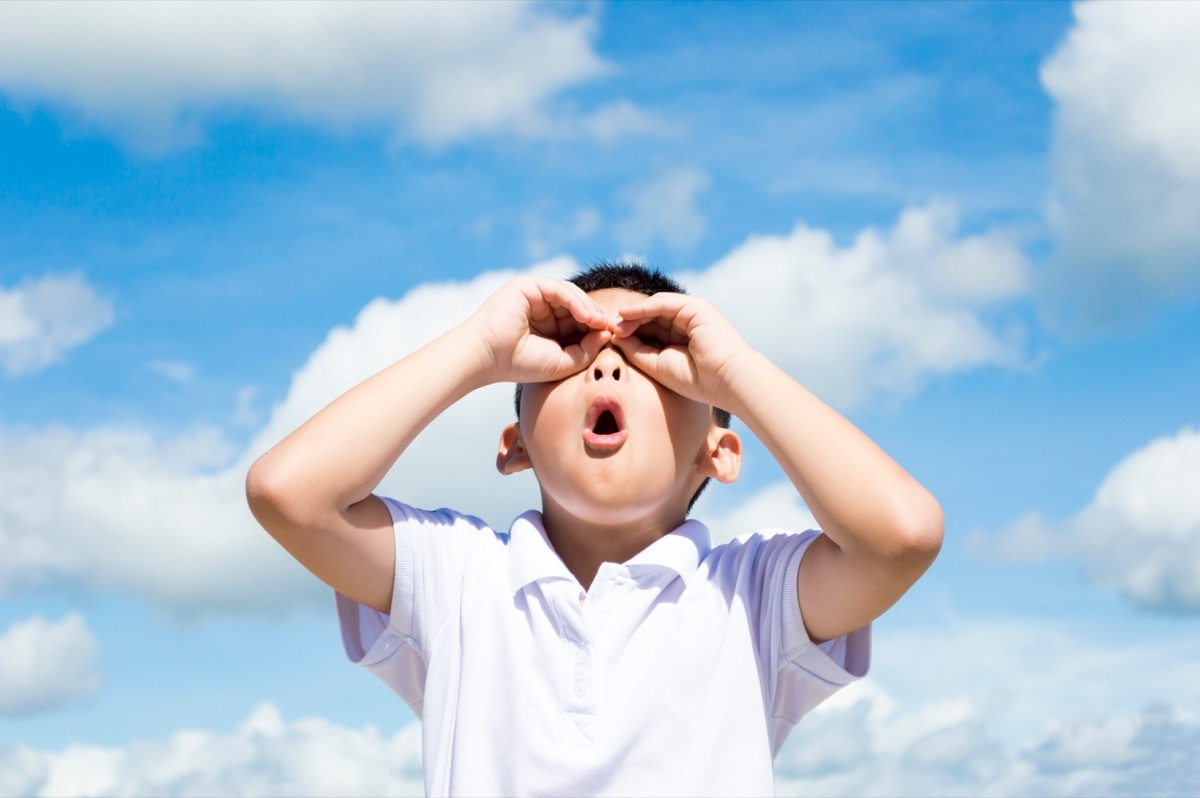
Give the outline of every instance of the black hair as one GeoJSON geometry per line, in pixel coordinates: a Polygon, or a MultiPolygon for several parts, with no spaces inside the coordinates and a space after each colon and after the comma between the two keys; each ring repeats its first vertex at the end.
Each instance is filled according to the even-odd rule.
{"type": "MultiPolygon", "coordinates": [[[[618,261],[600,261],[592,264],[568,280],[586,293],[612,288],[628,290],[649,296],[659,293],[688,293],[680,283],[656,269],[637,261],[622,260],[618,261]]],[[[713,407],[714,420],[719,427],[729,429],[732,417],[728,411],[713,407]]],[[[523,384],[517,382],[514,394],[514,404],[518,421],[520,417],[520,406],[523,384]]],[[[686,512],[690,511],[710,481],[707,477],[689,501],[686,512]]]]}

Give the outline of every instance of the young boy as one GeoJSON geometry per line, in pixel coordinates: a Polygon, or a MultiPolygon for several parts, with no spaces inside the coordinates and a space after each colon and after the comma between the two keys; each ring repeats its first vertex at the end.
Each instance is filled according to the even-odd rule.
{"type": "Polygon", "coordinates": [[[248,500],[257,519],[291,554],[336,591],[346,653],[393,687],[422,719],[426,791],[438,795],[767,795],[773,792],[772,760],[801,715],[867,670],[870,623],[899,598],[930,565],[942,542],[942,512],[933,497],[863,434],[748,345],[711,303],[685,295],[674,281],[636,264],[602,264],[568,282],[524,276],[503,287],[461,325],[344,394],[258,460],[247,477],[248,500]],[[540,486],[542,509],[521,515],[506,534],[453,510],[422,511],[371,493],[425,425],[474,388],[501,381],[518,382],[518,420],[502,432],[496,466],[505,475],[532,468],[540,486]],[[705,526],[684,516],[708,479],[731,483],[739,473],[741,446],[725,411],[736,414],[778,460],[824,531],[749,534],[714,548],[705,526]]]}

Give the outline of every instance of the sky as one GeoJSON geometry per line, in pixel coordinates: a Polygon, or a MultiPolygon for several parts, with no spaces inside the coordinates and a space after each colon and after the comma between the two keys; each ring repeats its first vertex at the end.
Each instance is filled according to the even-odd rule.
{"type": "MultiPolygon", "coordinates": [[[[330,592],[288,558],[248,515],[242,481],[253,460],[339,393],[458,323],[505,281],[523,272],[562,277],[599,258],[643,258],[717,304],[750,342],[857,424],[936,495],[946,512],[945,547],[926,577],[874,626],[872,672],[803,719],[775,761],[779,795],[1197,795],[1200,779],[1200,269],[1200,6],[1187,3],[295,3],[0,3],[0,795],[420,795],[420,730],[411,709],[343,656],[330,592]]],[[[531,476],[494,473],[494,446],[511,413],[510,385],[475,391],[425,430],[379,488],[418,507],[452,506],[502,527],[538,500],[531,476]]],[[[805,528],[813,521],[762,444],[748,440],[741,479],[709,490],[695,510],[719,541],[766,526],[805,528]]]]}

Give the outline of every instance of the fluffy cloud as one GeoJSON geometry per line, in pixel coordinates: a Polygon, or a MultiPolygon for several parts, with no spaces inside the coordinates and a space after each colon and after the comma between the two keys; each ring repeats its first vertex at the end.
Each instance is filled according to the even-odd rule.
{"type": "Polygon", "coordinates": [[[1042,82],[1057,105],[1052,152],[1053,190],[1050,217],[1058,238],[1059,252],[1050,275],[1053,291],[1083,297],[1083,313],[1094,322],[1162,298],[1195,293],[1200,287],[1200,225],[1196,222],[1200,199],[1200,108],[1193,98],[1200,82],[1200,53],[1194,45],[1200,35],[1200,13],[1190,4],[1079,3],[1075,5],[1076,24],[1042,69],[1042,82]]]}
{"type": "Polygon", "coordinates": [[[11,625],[0,637],[0,716],[14,716],[30,714],[54,708],[88,695],[100,688],[100,679],[97,673],[97,642],[81,616],[71,613],[58,622],[50,622],[39,616],[11,625]]]}
{"type": "Polygon", "coordinates": [[[547,105],[561,91],[604,73],[608,68],[592,47],[596,25],[592,16],[526,3],[480,4],[469,12],[435,3],[362,4],[330,2],[310,3],[285,10],[272,4],[183,2],[151,5],[130,2],[69,8],[40,3],[0,5],[0,90],[29,102],[48,102],[70,109],[87,122],[154,152],[198,139],[204,114],[244,105],[332,127],[383,125],[402,138],[437,144],[495,132],[544,135],[564,128],[605,136],[648,128],[650,120],[626,102],[599,108],[592,117],[557,119],[547,105]]]}
{"type": "Polygon", "coordinates": [[[603,224],[602,216],[595,207],[588,206],[578,209],[565,220],[554,218],[556,211],[547,200],[529,208],[523,213],[522,224],[526,250],[531,258],[541,259],[568,249],[569,245],[591,238],[601,231],[603,224]]]}
{"type": "Polygon", "coordinates": [[[169,381],[180,384],[189,383],[195,376],[196,370],[194,365],[181,361],[156,359],[146,363],[146,369],[151,372],[169,381]]]}
{"type": "Polygon", "coordinates": [[[866,229],[847,247],[838,246],[828,232],[799,224],[786,236],[753,236],[706,271],[681,276],[690,291],[713,300],[753,344],[830,403],[849,407],[881,394],[904,395],[915,391],[928,377],[990,364],[1015,364],[1021,360],[1023,345],[1020,328],[995,329],[986,312],[1021,295],[1026,290],[1027,263],[1013,240],[995,230],[975,236],[958,236],[956,211],[947,204],[904,210],[891,232],[866,229]]]}
{"type": "Polygon", "coordinates": [[[1008,796],[1193,795],[1200,784],[1200,772],[1193,755],[1200,740],[1200,718],[1182,711],[1151,707],[1140,713],[1054,726],[1016,745],[1005,745],[972,706],[962,706],[957,712],[909,713],[881,710],[868,698],[847,708],[819,712],[805,719],[776,761],[777,795],[850,795],[911,796],[1000,795],[1008,796]],[[943,714],[940,724],[930,728],[932,715],[943,714]]]}
{"type": "Polygon", "coordinates": [[[1200,642],[1174,635],[1164,640],[1112,635],[1034,618],[964,620],[941,618],[896,632],[881,624],[877,631],[871,676],[843,690],[802,720],[776,759],[779,795],[1191,795],[1200,787],[1200,771],[1193,755],[1200,737],[1200,717],[1195,714],[1200,688],[1192,677],[1200,642]]]}
{"type": "Polygon", "coordinates": [[[312,796],[423,795],[420,728],[414,723],[388,738],[373,728],[347,729],[320,719],[304,719],[287,724],[273,706],[266,702],[255,709],[243,723],[227,734],[182,730],[166,740],[137,742],[123,748],[72,745],[60,751],[40,751],[19,745],[0,750],[0,795],[53,796],[271,795],[312,796]]]}
{"type": "MultiPolygon", "coordinates": [[[[466,316],[517,272],[490,272],[466,283],[425,284],[396,301],[379,299],[365,306],[351,327],[336,327],[295,374],[289,391],[248,446],[239,452],[215,430],[205,430],[164,442],[141,430],[105,428],[79,432],[56,428],[21,434],[0,433],[0,586],[9,591],[63,577],[90,587],[132,595],[184,615],[227,612],[282,612],[298,605],[330,600],[325,590],[258,527],[246,507],[243,485],[246,471],[255,458],[345,390],[432,339],[466,316]]],[[[437,419],[412,445],[378,490],[422,507],[459,506],[464,501],[462,485],[470,485],[471,511],[503,529],[516,514],[537,504],[536,486],[529,473],[503,478],[493,468],[500,430],[513,419],[511,385],[497,385],[471,394],[437,419]]],[[[562,258],[530,267],[533,273],[563,276],[576,265],[562,258]]]]}
{"type": "Polygon", "coordinates": [[[721,510],[716,507],[723,500],[715,494],[722,489],[719,485],[710,485],[697,504],[694,514],[696,518],[702,519],[711,532],[714,543],[727,542],[742,534],[767,529],[779,529],[797,531],[820,528],[792,485],[786,481],[762,489],[735,506],[721,510]]]}
{"type": "Polygon", "coordinates": [[[1171,612],[1200,613],[1200,496],[1195,489],[1200,482],[1200,432],[1186,427],[1173,436],[1159,438],[1127,456],[1104,477],[1090,504],[1064,523],[1052,523],[1035,514],[1028,515],[994,536],[976,534],[971,542],[975,550],[988,557],[1017,562],[1035,562],[1058,556],[1080,561],[1091,581],[1116,589],[1137,606],[1171,612]]]}
{"type": "Polygon", "coordinates": [[[240,609],[280,610],[318,594],[312,580],[255,525],[244,500],[242,463],[229,467],[232,448],[213,430],[161,442],[141,430],[97,429],[81,433],[52,428],[31,434],[0,434],[0,558],[0,587],[9,591],[64,578],[79,584],[131,595],[186,613],[240,609]]]}
{"type": "Polygon", "coordinates": [[[10,375],[28,374],[62,360],[66,352],[84,343],[113,323],[113,312],[110,304],[99,296],[80,274],[64,276],[49,276],[23,282],[11,289],[0,288],[0,366],[10,375]]]}
{"type": "Polygon", "coordinates": [[[710,184],[708,174],[696,168],[682,168],[667,172],[643,184],[627,188],[624,195],[630,209],[629,216],[615,224],[614,236],[622,246],[631,249],[644,249],[658,239],[672,249],[683,250],[696,244],[706,230],[707,220],[696,205],[698,194],[710,184]]]}

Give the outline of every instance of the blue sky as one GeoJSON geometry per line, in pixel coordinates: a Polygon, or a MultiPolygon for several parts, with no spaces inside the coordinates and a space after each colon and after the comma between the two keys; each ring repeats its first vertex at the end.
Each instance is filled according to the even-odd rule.
{"type": "MultiPolygon", "coordinates": [[[[769,4],[7,4],[0,5],[0,794],[364,794],[420,791],[419,740],[409,708],[342,658],[330,597],[252,525],[239,486],[251,460],[339,392],[463,318],[502,280],[524,270],[561,275],[598,257],[641,256],[716,302],[755,345],[844,412],[934,492],[947,511],[946,547],[927,577],[876,625],[872,674],[803,721],[776,762],[780,794],[1196,794],[1200,691],[1189,677],[1200,654],[1200,416],[1200,103],[1199,10],[1188,4],[941,3],[769,4]]],[[[531,481],[490,474],[490,452],[509,411],[504,387],[473,394],[421,437],[382,487],[413,504],[452,505],[502,525],[536,497],[531,481]]],[[[803,525],[808,517],[762,446],[751,441],[742,480],[708,494],[697,511],[721,538],[761,525],[803,525]]]]}

